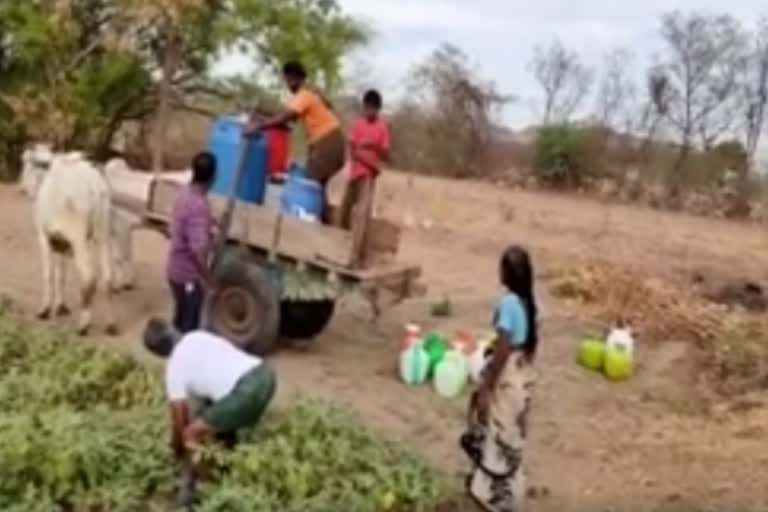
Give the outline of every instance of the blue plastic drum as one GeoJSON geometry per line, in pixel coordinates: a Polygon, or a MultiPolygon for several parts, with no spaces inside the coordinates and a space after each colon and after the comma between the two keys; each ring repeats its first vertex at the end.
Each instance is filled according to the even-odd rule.
{"type": "MultiPolygon", "coordinates": [[[[209,137],[208,150],[217,158],[217,171],[215,180],[212,187],[212,192],[226,196],[231,194],[236,176],[241,145],[246,142],[243,138],[244,123],[235,118],[221,117],[214,122],[209,137]]],[[[269,148],[265,137],[259,135],[250,139],[245,164],[245,172],[237,194],[238,199],[247,202],[262,204],[264,200],[267,181],[267,171],[269,148]]]]}
{"type": "Polygon", "coordinates": [[[305,220],[318,222],[322,215],[324,204],[324,197],[322,187],[317,181],[291,173],[287,178],[283,190],[281,200],[281,210],[286,214],[298,217],[305,220]]]}

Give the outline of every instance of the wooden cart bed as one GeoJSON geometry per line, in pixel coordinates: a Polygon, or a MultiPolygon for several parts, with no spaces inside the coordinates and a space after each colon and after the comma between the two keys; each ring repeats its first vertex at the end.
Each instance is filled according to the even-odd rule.
{"type": "MultiPolygon", "coordinates": [[[[242,244],[261,254],[270,260],[325,274],[331,279],[340,279],[370,292],[380,289],[389,289],[403,298],[424,292],[416,283],[421,273],[420,266],[395,261],[402,231],[392,222],[382,219],[371,219],[366,240],[366,260],[361,268],[350,268],[353,257],[353,245],[351,232],[345,230],[299,219],[267,207],[237,201],[228,235],[229,241],[242,244]]],[[[167,231],[176,197],[183,186],[176,181],[159,179],[151,182],[148,199],[143,214],[144,222],[162,231],[167,231]]],[[[227,197],[210,193],[209,198],[215,217],[220,218],[226,207],[227,197]]]]}

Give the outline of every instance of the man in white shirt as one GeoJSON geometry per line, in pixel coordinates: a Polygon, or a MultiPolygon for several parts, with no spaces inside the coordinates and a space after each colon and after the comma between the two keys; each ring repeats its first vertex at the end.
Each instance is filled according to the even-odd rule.
{"type": "Polygon", "coordinates": [[[207,331],[197,330],[181,335],[164,320],[152,317],[146,325],[143,338],[145,347],[154,354],[167,359],[166,370],[166,389],[171,408],[172,428],[172,447],[178,459],[185,461],[190,445],[200,444],[215,436],[233,435],[238,429],[256,424],[261,418],[275,393],[276,379],[273,370],[262,360],[243,351],[225,339],[207,331]],[[195,418],[191,412],[189,404],[191,400],[206,404],[195,418]]]}

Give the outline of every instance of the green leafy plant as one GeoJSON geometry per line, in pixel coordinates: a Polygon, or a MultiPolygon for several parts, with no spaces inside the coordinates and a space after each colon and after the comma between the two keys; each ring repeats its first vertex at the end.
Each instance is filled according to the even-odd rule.
{"type": "MultiPolygon", "coordinates": [[[[0,409],[0,510],[16,512],[138,512],[167,510],[179,476],[167,444],[168,430],[161,380],[156,373],[129,357],[103,349],[88,347],[60,332],[26,330],[8,317],[0,316],[0,409]]],[[[414,455],[364,428],[356,416],[327,403],[302,400],[292,407],[270,414],[258,428],[242,433],[241,443],[231,452],[212,446],[196,454],[212,464],[212,478],[202,485],[199,512],[267,510],[325,512],[350,509],[359,512],[392,512],[428,511],[446,501],[448,487],[442,476],[414,455]]]]}
{"type": "Polygon", "coordinates": [[[431,315],[434,317],[439,317],[443,318],[453,316],[453,304],[449,296],[444,296],[442,299],[432,304],[431,311],[431,315]]]}
{"type": "Polygon", "coordinates": [[[571,187],[580,185],[584,178],[595,171],[593,157],[596,153],[595,138],[589,129],[568,123],[546,125],[540,129],[534,142],[534,168],[538,176],[545,184],[555,187],[571,187]]]}

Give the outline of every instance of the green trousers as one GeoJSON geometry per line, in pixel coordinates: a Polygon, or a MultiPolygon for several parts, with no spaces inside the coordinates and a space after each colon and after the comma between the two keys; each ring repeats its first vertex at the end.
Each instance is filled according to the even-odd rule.
{"type": "Polygon", "coordinates": [[[217,433],[227,433],[236,431],[241,428],[251,426],[258,423],[272,399],[276,388],[276,380],[275,373],[265,362],[242,376],[229,394],[204,409],[201,414],[201,418],[217,433]]]}

